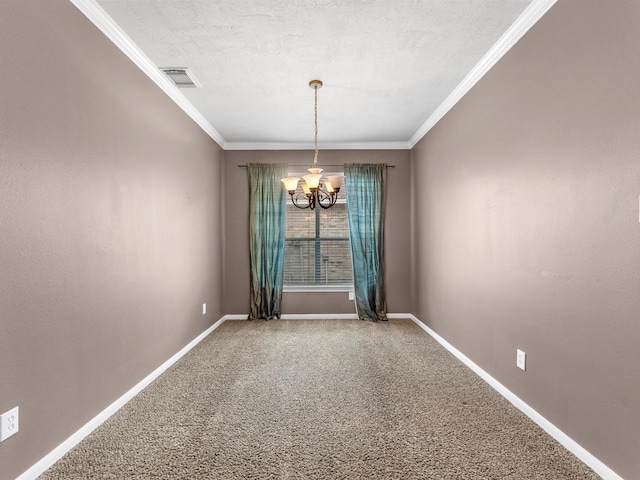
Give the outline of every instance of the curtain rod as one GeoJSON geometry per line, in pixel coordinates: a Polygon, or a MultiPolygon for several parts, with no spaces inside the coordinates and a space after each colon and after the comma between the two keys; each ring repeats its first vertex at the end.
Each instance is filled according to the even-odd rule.
{"type": "MultiPolygon", "coordinates": [[[[323,167],[344,167],[345,164],[337,165],[328,165],[324,164],[318,166],[323,167]]],[[[306,167],[310,166],[307,164],[303,165],[291,164],[286,165],[289,167],[306,167]]],[[[237,166],[240,168],[246,168],[249,166],[246,164],[241,164],[237,166]]],[[[384,164],[386,168],[395,168],[395,165],[392,165],[384,164]]]]}

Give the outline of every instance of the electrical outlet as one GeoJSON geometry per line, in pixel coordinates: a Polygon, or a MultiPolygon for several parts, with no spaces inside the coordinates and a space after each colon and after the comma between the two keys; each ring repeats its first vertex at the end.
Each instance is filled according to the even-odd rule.
{"type": "Polygon", "coordinates": [[[523,370],[526,370],[526,354],[523,350],[517,349],[517,361],[516,363],[517,367],[523,370]]]}
{"type": "Polygon", "coordinates": [[[203,303],[202,306],[202,313],[203,315],[206,314],[206,303],[203,303]]]}
{"type": "Polygon", "coordinates": [[[0,443],[13,435],[18,432],[19,428],[19,407],[16,406],[11,410],[1,415],[0,416],[0,443]]]}
{"type": "Polygon", "coordinates": [[[355,295],[354,291],[349,291],[348,296],[349,300],[355,300],[355,295]]]}

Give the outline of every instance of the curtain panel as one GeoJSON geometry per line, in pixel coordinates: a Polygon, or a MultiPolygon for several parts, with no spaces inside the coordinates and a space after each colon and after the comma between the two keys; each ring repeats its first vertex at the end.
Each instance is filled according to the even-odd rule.
{"type": "Polygon", "coordinates": [[[248,171],[250,190],[250,266],[251,270],[250,281],[250,310],[249,319],[261,319],[268,320],[280,318],[285,254],[286,220],[286,192],[280,178],[287,176],[287,166],[283,164],[248,164],[248,171]]]}
{"type": "Polygon", "coordinates": [[[384,252],[385,189],[386,185],[386,164],[346,164],[344,172],[346,181],[348,218],[352,259],[353,277],[357,314],[360,319],[374,321],[387,320],[386,309],[384,252]]]}

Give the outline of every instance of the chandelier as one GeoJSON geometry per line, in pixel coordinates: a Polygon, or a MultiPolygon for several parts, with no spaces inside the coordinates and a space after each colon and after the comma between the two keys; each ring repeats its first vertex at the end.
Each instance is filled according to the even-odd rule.
{"type": "Polygon", "coordinates": [[[318,205],[322,208],[327,209],[333,206],[336,202],[338,197],[338,193],[344,182],[344,176],[341,175],[329,176],[324,181],[321,173],[324,169],[318,168],[318,136],[317,105],[318,89],[324,85],[321,80],[311,80],[309,85],[314,91],[315,147],[315,153],[313,163],[313,167],[308,169],[310,173],[301,177],[291,177],[281,178],[291,198],[292,203],[298,208],[303,209],[314,209],[318,205]],[[297,192],[298,188],[298,183],[301,179],[302,192],[297,192]]]}

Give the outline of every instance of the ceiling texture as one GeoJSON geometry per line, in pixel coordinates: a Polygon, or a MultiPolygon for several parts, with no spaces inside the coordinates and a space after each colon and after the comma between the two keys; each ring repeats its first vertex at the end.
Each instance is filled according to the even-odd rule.
{"type": "Polygon", "coordinates": [[[225,149],[313,149],[314,127],[314,91],[307,86],[311,79],[321,79],[325,86],[318,91],[318,139],[320,148],[411,148],[550,7],[556,0],[70,0],[225,149]],[[187,67],[201,86],[179,90],[158,69],[164,67],[187,67]]]}

